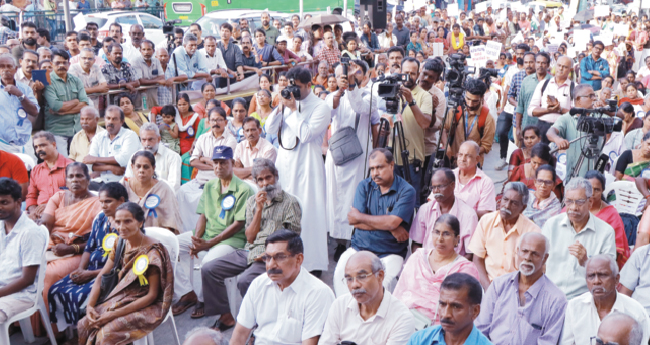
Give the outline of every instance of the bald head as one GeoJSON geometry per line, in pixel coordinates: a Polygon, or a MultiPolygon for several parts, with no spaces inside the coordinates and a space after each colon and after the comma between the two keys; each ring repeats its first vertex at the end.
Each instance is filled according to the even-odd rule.
{"type": "Polygon", "coordinates": [[[351,256],[346,264],[346,268],[356,266],[356,267],[367,266],[367,272],[375,272],[379,270],[385,270],[381,261],[378,256],[371,252],[367,251],[359,251],[351,256]]]}
{"type": "Polygon", "coordinates": [[[560,78],[560,80],[565,79],[573,69],[573,63],[571,59],[569,57],[565,56],[561,56],[557,61],[556,66],[556,78],[560,78]]]}
{"type": "Polygon", "coordinates": [[[604,343],[616,343],[620,345],[641,345],[642,341],[643,333],[641,325],[633,318],[626,314],[614,311],[604,317],[598,329],[597,337],[604,343]]]}
{"type": "Polygon", "coordinates": [[[535,232],[529,232],[522,235],[519,239],[518,247],[527,246],[537,247],[538,248],[543,249],[543,254],[547,254],[550,249],[550,245],[548,240],[543,234],[535,232]]]}
{"type": "Polygon", "coordinates": [[[464,141],[466,142],[462,143],[459,149],[459,152],[467,152],[471,150],[473,150],[474,151],[476,156],[478,156],[480,151],[480,147],[479,146],[476,142],[472,141],[464,141]]]}
{"type": "Polygon", "coordinates": [[[227,345],[228,343],[221,333],[215,330],[205,327],[198,327],[188,332],[186,339],[183,345],[227,345]]]}

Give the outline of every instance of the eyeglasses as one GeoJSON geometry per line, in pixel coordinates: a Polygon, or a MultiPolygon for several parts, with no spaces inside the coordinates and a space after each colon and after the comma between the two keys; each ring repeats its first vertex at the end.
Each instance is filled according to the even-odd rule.
{"type": "Polygon", "coordinates": [[[582,206],[589,200],[587,199],[579,199],[577,200],[565,199],[565,205],[568,206],[574,204],[578,206],[582,206]]]}
{"type": "Polygon", "coordinates": [[[590,340],[590,344],[593,345],[620,345],[616,342],[606,342],[608,343],[603,342],[600,338],[596,337],[591,337],[590,340]]]}
{"type": "Polygon", "coordinates": [[[547,187],[553,185],[554,181],[538,179],[536,179],[535,182],[536,183],[547,187]]]}
{"type": "Polygon", "coordinates": [[[288,259],[290,257],[295,256],[292,254],[293,255],[289,255],[282,253],[277,254],[272,256],[266,254],[260,257],[266,263],[270,262],[272,258],[276,263],[281,263],[288,259]]]}
{"type": "Polygon", "coordinates": [[[449,184],[441,185],[433,185],[429,187],[429,191],[440,190],[444,189],[445,188],[451,184],[452,183],[447,183],[449,184]]]}
{"type": "Polygon", "coordinates": [[[355,277],[345,277],[343,278],[343,282],[347,284],[351,284],[354,283],[355,280],[359,282],[359,283],[363,283],[368,280],[371,276],[377,273],[379,271],[377,271],[367,274],[360,274],[355,277]]]}

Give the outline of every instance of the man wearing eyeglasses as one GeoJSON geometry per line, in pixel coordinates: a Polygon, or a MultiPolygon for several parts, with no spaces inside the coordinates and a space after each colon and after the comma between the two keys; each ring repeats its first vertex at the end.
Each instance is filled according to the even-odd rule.
{"type": "Polygon", "coordinates": [[[265,255],[265,240],[272,234],[281,229],[288,229],[299,234],[301,230],[301,218],[302,214],[299,202],[295,197],[283,191],[279,181],[278,172],[272,160],[260,158],[254,160],[252,168],[252,177],[260,190],[246,201],[246,221],[245,232],[247,240],[245,247],[203,265],[201,272],[204,289],[205,311],[206,316],[220,315],[218,328],[222,331],[231,327],[236,323],[229,306],[228,295],[224,282],[228,278],[237,276],[237,283],[241,296],[245,295],[252,281],[266,271],[263,259],[265,255]]]}
{"type": "Polygon", "coordinates": [[[582,177],[575,177],[565,187],[565,203],[567,212],[558,215],[547,220],[542,229],[542,233],[547,237],[550,243],[549,257],[546,263],[546,273],[550,280],[564,292],[568,301],[588,291],[587,283],[584,278],[586,274],[585,266],[588,258],[600,254],[606,254],[615,260],[616,254],[615,232],[611,226],[590,213],[591,199],[593,191],[591,183],[582,177]]]}
{"type": "Polygon", "coordinates": [[[412,314],[407,307],[387,290],[383,288],[384,266],[379,257],[369,251],[361,251],[351,256],[346,265],[344,280],[351,293],[338,297],[331,306],[319,345],[336,345],[344,341],[353,341],[358,344],[406,344],[415,330],[415,326],[412,314]]]}
{"type": "Polygon", "coordinates": [[[614,259],[607,255],[596,255],[590,257],[586,263],[586,281],[589,291],[570,301],[567,306],[562,335],[560,344],[568,344],[583,345],[598,344],[597,336],[602,319],[611,312],[616,311],[626,314],[636,320],[642,330],[641,344],[647,344],[650,336],[650,320],[643,306],[635,300],[618,292],[616,288],[620,277],[617,264],[614,259]]]}
{"type": "Polygon", "coordinates": [[[580,63],[580,73],[581,77],[580,84],[584,84],[592,86],[594,91],[600,91],[602,79],[610,75],[609,62],[600,56],[604,49],[604,44],[600,40],[593,43],[592,54],[584,58],[580,63]]]}
{"type": "MultiPolygon", "coordinates": [[[[566,157],[566,173],[564,181],[565,185],[569,182],[576,166],[578,160],[582,154],[582,147],[581,143],[585,140],[579,140],[574,143],[568,143],[571,141],[579,138],[585,134],[577,130],[577,125],[580,116],[589,116],[578,114],[573,116],[566,112],[564,115],[560,116],[546,134],[549,141],[555,143],[560,150],[567,150],[566,157]]],[[[575,87],[574,92],[575,97],[574,108],[580,108],[589,109],[593,108],[593,104],[597,97],[592,86],[585,84],[580,84],[575,87]]],[[[594,169],[596,159],[589,159],[585,157],[576,176],[585,176],[586,172],[594,169]]],[[[602,146],[603,137],[598,138],[598,147],[602,146]]]]}
{"type": "Polygon", "coordinates": [[[409,235],[413,242],[411,246],[413,252],[424,246],[425,251],[432,249],[431,230],[436,221],[442,214],[450,214],[455,216],[459,220],[460,226],[460,240],[458,246],[454,249],[458,254],[463,255],[470,261],[472,254],[465,252],[478,222],[478,218],[476,212],[460,198],[456,198],[455,194],[456,178],[452,170],[447,168],[441,168],[434,171],[430,183],[430,189],[429,202],[421,206],[409,231],[409,235]]]}
{"type": "Polygon", "coordinates": [[[624,313],[616,311],[613,311],[603,319],[598,329],[598,335],[591,338],[591,345],[643,345],[642,341],[643,333],[641,325],[632,317],[624,313]]]}

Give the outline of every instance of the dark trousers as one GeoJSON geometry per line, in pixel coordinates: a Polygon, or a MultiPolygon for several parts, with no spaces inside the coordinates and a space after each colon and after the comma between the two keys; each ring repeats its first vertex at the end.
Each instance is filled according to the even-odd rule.
{"type": "Polygon", "coordinates": [[[254,262],[249,266],[247,262],[248,251],[241,249],[237,249],[236,251],[204,264],[201,269],[201,274],[205,307],[204,308],[206,316],[219,315],[230,313],[230,308],[226,288],[224,282],[225,279],[238,276],[238,281],[237,286],[242,296],[244,296],[253,280],[260,275],[267,271],[264,262],[254,262]]]}
{"type": "Polygon", "coordinates": [[[497,134],[499,139],[500,151],[500,158],[505,159],[507,156],[509,141],[508,134],[512,126],[513,115],[503,111],[499,116],[497,120],[497,134]]]}
{"type": "MultiPolygon", "coordinates": [[[[420,204],[420,189],[423,172],[420,161],[416,161],[417,164],[413,163],[409,165],[410,169],[411,185],[416,191],[416,208],[419,208],[420,204]]],[[[404,179],[404,166],[395,165],[395,173],[404,179]]]]}
{"type": "Polygon", "coordinates": [[[550,143],[546,135],[548,131],[553,125],[553,123],[546,122],[541,120],[539,120],[537,124],[537,128],[539,129],[541,138],[541,142],[546,144],[549,145],[550,143]]]}

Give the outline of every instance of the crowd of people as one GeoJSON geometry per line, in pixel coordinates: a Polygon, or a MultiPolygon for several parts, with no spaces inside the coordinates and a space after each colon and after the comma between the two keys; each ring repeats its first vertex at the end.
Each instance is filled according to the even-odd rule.
{"type": "Polygon", "coordinates": [[[650,337],[650,215],[645,202],[650,195],[650,92],[650,23],[646,15],[614,15],[590,21],[601,33],[580,52],[573,36],[574,22],[563,7],[519,12],[508,7],[450,14],[442,3],[410,13],[389,13],[385,30],[362,18],[341,24],[302,27],[299,14],[284,23],[262,12],[260,28],[251,29],[247,20],[220,24],[220,37],[204,36],[200,24],[174,30],[174,40],[161,45],[148,40],[141,25],[132,25],[126,41],[119,23],[112,24],[107,37],[98,41],[98,25],[89,22],[84,30],[68,32],[62,46],[50,45],[48,33],[27,20],[21,24],[21,40],[0,34],[0,290],[0,324],[34,305],[37,298],[44,298],[50,317],[31,316],[36,336],[51,328],[60,344],[128,344],[154,331],[169,314],[190,313],[191,319],[219,316],[212,328],[197,328],[186,336],[185,344],[226,344],[222,332],[234,328],[229,344],[326,344],[349,342],[360,344],[648,344],[650,337]],[[492,75],[471,74],[462,80],[462,93],[445,77],[449,57],[473,65],[471,51],[491,41],[502,44],[499,59],[477,67],[494,68],[492,75]],[[637,212],[621,213],[609,200],[608,189],[616,180],[627,184],[641,200],[637,212]],[[620,124],[621,130],[586,139],[582,122],[601,115],[620,124]],[[226,102],[217,95],[224,87],[252,80],[260,87],[226,102]],[[484,169],[491,166],[508,176],[500,191],[484,169]],[[380,95],[383,80],[399,80],[394,99],[380,95]],[[607,157],[600,163],[582,148],[587,139],[607,157]],[[178,252],[166,247],[161,232],[178,243],[178,252]],[[331,264],[330,247],[334,262],[333,281],[323,281],[331,264]],[[231,309],[237,292],[243,297],[238,313],[231,309]],[[496,142],[499,160],[486,160],[496,142]],[[37,291],[37,275],[44,275],[43,291],[37,291]],[[619,35],[620,24],[628,24],[629,34],[619,35]],[[230,291],[226,280],[234,278],[237,291],[230,291]],[[45,80],[35,77],[42,68],[48,74],[45,80]]]}

